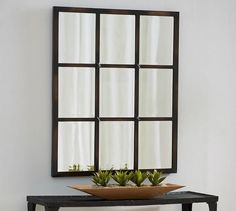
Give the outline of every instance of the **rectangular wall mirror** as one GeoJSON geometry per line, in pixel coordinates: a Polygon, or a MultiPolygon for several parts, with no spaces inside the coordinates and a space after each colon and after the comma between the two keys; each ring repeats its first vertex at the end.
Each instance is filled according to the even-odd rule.
{"type": "Polygon", "coordinates": [[[178,106],[178,56],[179,12],[101,9],[85,8],[53,7],[53,121],[52,144],[52,176],[74,176],[91,175],[94,171],[114,169],[145,170],[159,169],[166,173],[173,173],[177,171],[177,128],[178,106]]]}

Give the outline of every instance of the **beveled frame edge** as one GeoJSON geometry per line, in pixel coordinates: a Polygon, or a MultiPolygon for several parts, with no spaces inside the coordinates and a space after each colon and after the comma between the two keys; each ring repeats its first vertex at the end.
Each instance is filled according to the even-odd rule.
{"type": "MultiPolygon", "coordinates": [[[[52,61],[53,59],[52,68],[53,68],[52,75],[52,141],[51,174],[52,177],[82,176],[91,176],[94,171],[68,172],[58,172],[58,67],[60,66],[58,63],[58,38],[59,32],[58,28],[59,20],[59,12],[79,12],[84,13],[105,14],[122,14],[135,15],[166,16],[172,16],[174,19],[174,28],[173,51],[173,65],[171,65],[173,72],[173,88],[172,119],[173,117],[172,124],[172,168],[158,169],[165,173],[177,173],[177,161],[178,151],[177,147],[178,131],[178,87],[179,47],[179,12],[173,11],[161,11],[139,10],[115,9],[88,8],[74,7],[63,7],[53,6],[53,31],[52,36],[53,42],[52,61]]],[[[143,171],[150,171],[154,169],[140,169],[143,171]]],[[[95,159],[99,160],[98,159],[98,155],[95,151],[95,159]]],[[[95,147],[99,145],[96,141],[96,136],[95,139],[95,147]]],[[[96,131],[97,134],[100,131],[96,131]]]]}
{"type": "Polygon", "coordinates": [[[59,11],[57,8],[53,8],[53,23],[52,44],[52,49],[53,47],[52,54],[52,62],[53,60],[52,67],[52,144],[51,171],[51,176],[55,177],[59,176],[58,167],[58,120],[57,122],[58,114],[58,65],[57,67],[58,59],[58,41],[59,29],[58,25],[59,21],[59,11]]]}
{"type": "Polygon", "coordinates": [[[179,67],[179,13],[177,12],[174,17],[174,30],[173,49],[173,96],[172,119],[173,117],[172,126],[172,167],[173,173],[177,173],[177,169],[178,149],[178,102],[178,87],[179,67]]]}
{"type": "Polygon", "coordinates": [[[90,13],[109,14],[119,14],[138,15],[142,15],[161,16],[179,16],[179,12],[175,11],[162,11],[144,10],[139,10],[121,9],[112,9],[98,8],[94,8],[76,7],[66,7],[54,6],[53,9],[56,12],[73,12],[90,13]]]}

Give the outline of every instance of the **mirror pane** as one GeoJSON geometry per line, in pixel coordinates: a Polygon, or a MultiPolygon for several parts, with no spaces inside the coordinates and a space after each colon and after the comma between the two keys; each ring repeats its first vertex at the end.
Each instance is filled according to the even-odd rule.
{"type": "Polygon", "coordinates": [[[135,60],[135,15],[119,15],[101,14],[100,33],[100,63],[109,64],[134,64],[135,60]]]}
{"type": "Polygon", "coordinates": [[[100,130],[99,137],[100,135],[99,148],[99,162],[100,164],[99,169],[104,169],[108,170],[112,168],[112,166],[115,170],[127,167],[129,169],[133,169],[134,157],[134,122],[126,122],[118,121],[120,122],[108,121],[101,121],[100,124],[100,130]]]}
{"type": "Polygon", "coordinates": [[[112,68],[104,68],[100,70],[100,117],[134,117],[134,89],[135,79],[134,75],[135,73],[134,69],[128,69],[122,68],[118,69],[112,68]]]}
{"type": "Polygon", "coordinates": [[[140,21],[140,64],[150,64],[169,65],[173,65],[173,35],[174,21],[173,17],[161,16],[141,16],[140,21]]]}
{"type": "Polygon", "coordinates": [[[94,117],[95,103],[95,72],[94,68],[86,68],[64,67],[60,67],[59,70],[59,117],[94,117]]]}
{"type": "Polygon", "coordinates": [[[172,117],[172,103],[173,81],[173,69],[140,69],[139,84],[139,117],[172,117]]]}
{"type": "Polygon", "coordinates": [[[139,168],[142,169],[148,169],[167,168],[171,168],[172,164],[172,122],[170,121],[141,121],[143,122],[139,122],[139,168]]]}
{"type": "Polygon", "coordinates": [[[94,168],[94,122],[59,122],[58,127],[58,172],[65,171],[86,171],[90,170],[94,168]],[[76,168],[73,168],[73,165],[76,165],[76,168]]]}
{"type": "Polygon", "coordinates": [[[95,14],[84,13],[80,13],[60,12],[59,15],[59,63],[94,63],[95,61],[95,18],[95,14]]]}

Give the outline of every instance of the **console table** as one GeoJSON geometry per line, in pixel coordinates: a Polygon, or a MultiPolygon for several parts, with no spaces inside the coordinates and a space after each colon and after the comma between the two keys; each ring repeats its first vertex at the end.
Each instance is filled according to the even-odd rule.
{"type": "Polygon", "coordinates": [[[184,192],[176,192],[168,193],[163,196],[150,199],[132,200],[106,200],[102,199],[92,196],[37,196],[27,196],[28,206],[28,211],[35,211],[36,205],[41,205],[45,207],[45,211],[58,211],[62,207],[92,207],[125,206],[144,206],[153,205],[176,204],[182,204],[182,211],[192,211],[192,203],[207,203],[209,207],[209,211],[217,211],[217,206],[218,196],[211,195],[194,192],[186,191],[184,192]]]}

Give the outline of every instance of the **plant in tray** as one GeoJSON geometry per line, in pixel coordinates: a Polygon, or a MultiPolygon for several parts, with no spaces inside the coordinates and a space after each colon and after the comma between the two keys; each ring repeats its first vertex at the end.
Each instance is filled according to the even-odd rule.
{"type": "Polygon", "coordinates": [[[141,185],[145,180],[148,176],[148,173],[146,172],[142,172],[139,170],[134,171],[136,172],[131,172],[131,176],[130,180],[134,183],[139,187],[141,186],[141,185]]]}
{"type": "Polygon", "coordinates": [[[92,182],[99,186],[103,186],[106,187],[110,180],[112,175],[112,172],[110,171],[105,171],[99,170],[98,172],[94,173],[94,176],[92,178],[92,182]]]}
{"type": "Polygon", "coordinates": [[[128,173],[128,171],[124,171],[120,170],[121,171],[116,171],[114,175],[112,175],[112,178],[121,186],[126,186],[129,181],[130,181],[132,175],[132,171],[131,173],[128,173]]]}
{"type": "Polygon", "coordinates": [[[160,183],[167,177],[165,177],[161,174],[163,173],[156,170],[154,170],[153,173],[149,172],[148,174],[148,178],[149,180],[152,184],[154,186],[160,185],[160,183]]]}

